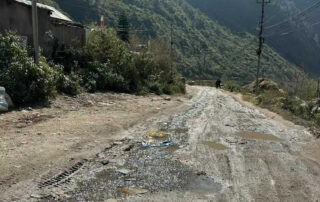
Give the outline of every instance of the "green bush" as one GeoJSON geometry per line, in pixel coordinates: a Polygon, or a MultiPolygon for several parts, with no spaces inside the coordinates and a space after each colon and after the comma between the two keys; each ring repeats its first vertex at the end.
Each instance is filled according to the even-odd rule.
{"type": "Polygon", "coordinates": [[[73,95],[73,96],[81,93],[81,87],[79,83],[80,82],[78,77],[76,74],[72,73],[70,75],[66,75],[62,73],[60,73],[58,74],[57,85],[57,89],[60,93],[61,92],[65,93],[69,95],[73,95]]]}
{"type": "Polygon", "coordinates": [[[124,92],[128,92],[128,84],[122,76],[118,74],[113,72],[113,70],[108,64],[104,63],[96,62],[91,62],[93,63],[89,63],[89,68],[85,70],[83,74],[82,75],[82,80],[83,84],[85,87],[89,92],[102,91],[113,91],[124,92]]]}
{"type": "Polygon", "coordinates": [[[26,47],[22,45],[19,41],[19,37],[12,33],[7,33],[3,35],[0,34],[0,83],[4,86],[16,105],[20,105],[29,103],[46,101],[49,97],[53,97],[56,93],[56,88],[55,71],[47,64],[45,59],[42,57],[38,66],[34,63],[32,58],[28,57],[27,51],[26,47]]]}
{"type": "Polygon", "coordinates": [[[316,124],[320,126],[320,113],[316,113],[318,114],[315,114],[314,119],[316,124]]]}
{"type": "Polygon", "coordinates": [[[113,29],[101,28],[96,27],[89,35],[87,44],[85,46],[84,51],[90,61],[84,69],[83,80],[83,84],[91,93],[97,90],[102,91],[109,91],[126,92],[142,94],[149,92],[153,92],[159,94],[163,93],[172,94],[185,92],[185,84],[176,77],[172,78],[170,70],[171,60],[169,52],[159,41],[151,43],[151,48],[137,51],[130,51],[130,45],[120,40],[113,29]]]}
{"type": "Polygon", "coordinates": [[[0,85],[4,86],[11,97],[15,105],[35,104],[47,101],[50,97],[54,97],[58,91],[73,95],[80,93],[80,88],[79,81],[76,75],[72,74],[68,75],[64,74],[63,68],[52,63],[48,63],[45,58],[41,57],[38,65],[35,64],[32,58],[28,56],[27,47],[20,43],[20,38],[13,33],[9,32],[2,35],[0,33],[0,85]]]}
{"type": "Polygon", "coordinates": [[[225,88],[231,92],[241,92],[242,90],[242,88],[237,82],[233,81],[226,81],[224,84],[225,88]]]}
{"type": "Polygon", "coordinates": [[[156,82],[149,84],[149,87],[150,91],[158,95],[162,94],[163,92],[162,91],[161,84],[157,82],[156,82]]]}

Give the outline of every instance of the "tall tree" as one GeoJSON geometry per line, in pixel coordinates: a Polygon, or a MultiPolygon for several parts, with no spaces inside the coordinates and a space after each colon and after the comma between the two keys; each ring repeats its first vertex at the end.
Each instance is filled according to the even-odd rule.
{"type": "Polygon", "coordinates": [[[122,41],[128,42],[129,40],[129,24],[126,14],[123,12],[122,12],[119,17],[118,24],[118,29],[117,33],[121,40],[124,40],[122,41]]]}

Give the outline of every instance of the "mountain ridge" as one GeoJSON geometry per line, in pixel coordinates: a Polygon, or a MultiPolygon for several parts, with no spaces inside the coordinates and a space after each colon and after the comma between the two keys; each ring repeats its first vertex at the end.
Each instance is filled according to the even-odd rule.
{"type": "MultiPolygon", "coordinates": [[[[156,37],[160,38],[166,41],[170,41],[170,24],[173,23],[174,49],[174,57],[177,68],[184,76],[190,79],[214,79],[221,78],[225,80],[234,80],[244,85],[249,83],[255,78],[256,72],[256,37],[249,33],[233,34],[229,28],[221,25],[193,7],[185,0],[168,1],[154,0],[121,0],[116,2],[109,0],[102,1],[76,0],[71,5],[70,1],[56,0],[56,3],[75,20],[87,24],[93,22],[97,22],[101,15],[105,15],[105,24],[110,27],[117,27],[118,13],[125,12],[134,29],[141,30],[140,36],[146,39],[156,37]]],[[[286,84],[291,81],[295,71],[300,71],[297,67],[284,59],[277,53],[270,48],[266,46],[264,50],[263,65],[266,76],[277,81],[281,84],[286,84]]]]}

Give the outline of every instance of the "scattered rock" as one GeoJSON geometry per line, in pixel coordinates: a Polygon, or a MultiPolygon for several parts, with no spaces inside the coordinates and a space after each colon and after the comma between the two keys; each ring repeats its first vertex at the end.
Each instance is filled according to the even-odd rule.
{"type": "Polygon", "coordinates": [[[108,199],[103,202],[118,202],[118,200],[114,199],[108,199]]]}
{"type": "Polygon", "coordinates": [[[203,175],[207,175],[206,172],[202,171],[201,171],[197,173],[198,176],[203,175]]]}
{"type": "Polygon", "coordinates": [[[171,97],[165,97],[164,100],[169,101],[171,101],[171,97]]]}
{"type": "Polygon", "coordinates": [[[117,168],[117,172],[127,175],[133,172],[133,170],[127,169],[123,167],[122,167],[118,169],[117,168]]]}
{"type": "MultiPolygon", "coordinates": [[[[266,79],[260,78],[259,77],[258,84],[258,89],[261,90],[275,90],[279,91],[278,85],[274,81],[266,79]]],[[[254,81],[248,86],[248,90],[252,92],[254,92],[256,89],[256,81],[254,81]]]]}
{"type": "Polygon", "coordinates": [[[138,179],[134,178],[125,178],[125,181],[136,181],[138,179]]]}
{"type": "Polygon", "coordinates": [[[120,141],[116,141],[112,143],[114,144],[112,145],[122,145],[124,143],[120,141]]]}
{"type": "Polygon", "coordinates": [[[40,136],[43,134],[39,132],[38,131],[37,135],[40,136]]]}
{"type": "Polygon", "coordinates": [[[0,87],[0,111],[8,111],[8,104],[5,98],[5,89],[4,87],[0,87]]]}
{"type": "Polygon", "coordinates": [[[100,105],[105,106],[110,105],[107,103],[101,102],[97,103],[100,105]]]}
{"type": "Polygon", "coordinates": [[[88,100],[87,103],[88,105],[92,105],[93,107],[94,103],[92,100],[88,100]]]}
{"type": "Polygon", "coordinates": [[[39,195],[35,194],[31,194],[30,197],[33,198],[40,199],[43,198],[39,195]]]}
{"type": "Polygon", "coordinates": [[[16,126],[16,128],[25,128],[27,125],[23,123],[18,123],[16,126]]]}
{"type": "Polygon", "coordinates": [[[128,187],[119,187],[118,190],[119,192],[130,195],[140,194],[144,194],[148,192],[149,192],[149,190],[140,188],[128,187]]]}
{"type": "Polygon", "coordinates": [[[132,145],[130,145],[125,148],[124,147],[124,151],[128,152],[129,151],[135,146],[131,144],[132,145]]]}
{"type": "Polygon", "coordinates": [[[109,164],[109,160],[105,160],[101,161],[102,166],[103,165],[105,165],[109,164]]]}
{"type": "Polygon", "coordinates": [[[14,105],[12,100],[10,96],[6,93],[5,94],[5,99],[7,103],[9,108],[14,107],[14,105]]]}

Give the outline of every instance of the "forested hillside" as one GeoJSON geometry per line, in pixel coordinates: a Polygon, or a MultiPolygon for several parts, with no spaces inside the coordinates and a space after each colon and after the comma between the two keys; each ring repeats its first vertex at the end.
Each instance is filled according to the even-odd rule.
{"type": "MultiPolygon", "coordinates": [[[[254,79],[256,71],[256,41],[254,36],[246,33],[239,34],[234,34],[227,28],[212,20],[184,0],[170,0],[166,1],[158,0],[121,0],[117,1],[109,0],[56,0],[60,7],[71,16],[74,20],[87,24],[99,21],[100,15],[104,15],[105,24],[110,27],[116,28],[118,19],[120,13],[125,12],[131,25],[131,33],[135,33],[145,39],[144,44],[150,38],[158,38],[170,43],[171,24],[172,22],[173,37],[174,59],[178,70],[186,77],[192,79],[214,79],[220,77],[224,79],[233,80],[237,81],[242,84],[247,84],[254,79]]],[[[266,47],[263,59],[263,66],[267,76],[282,83],[287,83],[291,81],[296,67],[288,62],[270,48],[266,47]]]]}
{"type": "MultiPolygon", "coordinates": [[[[320,8],[319,1],[307,0],[272,0],[271,3],[266,6],[266,19],[265,23],[266,27],[265,32],[266,43],[269,45],[291,62],[301,67],[309,73],[315,75],[315,74],[320,75],[320,59],[319,55],[320,49],[320,43],[319,39],[320,31],[320,8]],[[284,23],[278,26],[270,27],[280,22],[284,22],[284,23]],[[301,11],[304,14],[298,15],[301,11]],[[293,18],[289,18],[292,16],[297,16],[293,18]],[[312,9],[305,10],[311,7],[312,9]],[[286,22],[283,21],[290,19],[286,22]]],[[[257,4],[255,1],[249,0],[188,0],[189,3],[200,10],[211,18],[228,27],[235,33],[244,32],[249,32],[253,34],[257,34],[257,28],[261,11],[261,4],[257,4]]]]}

